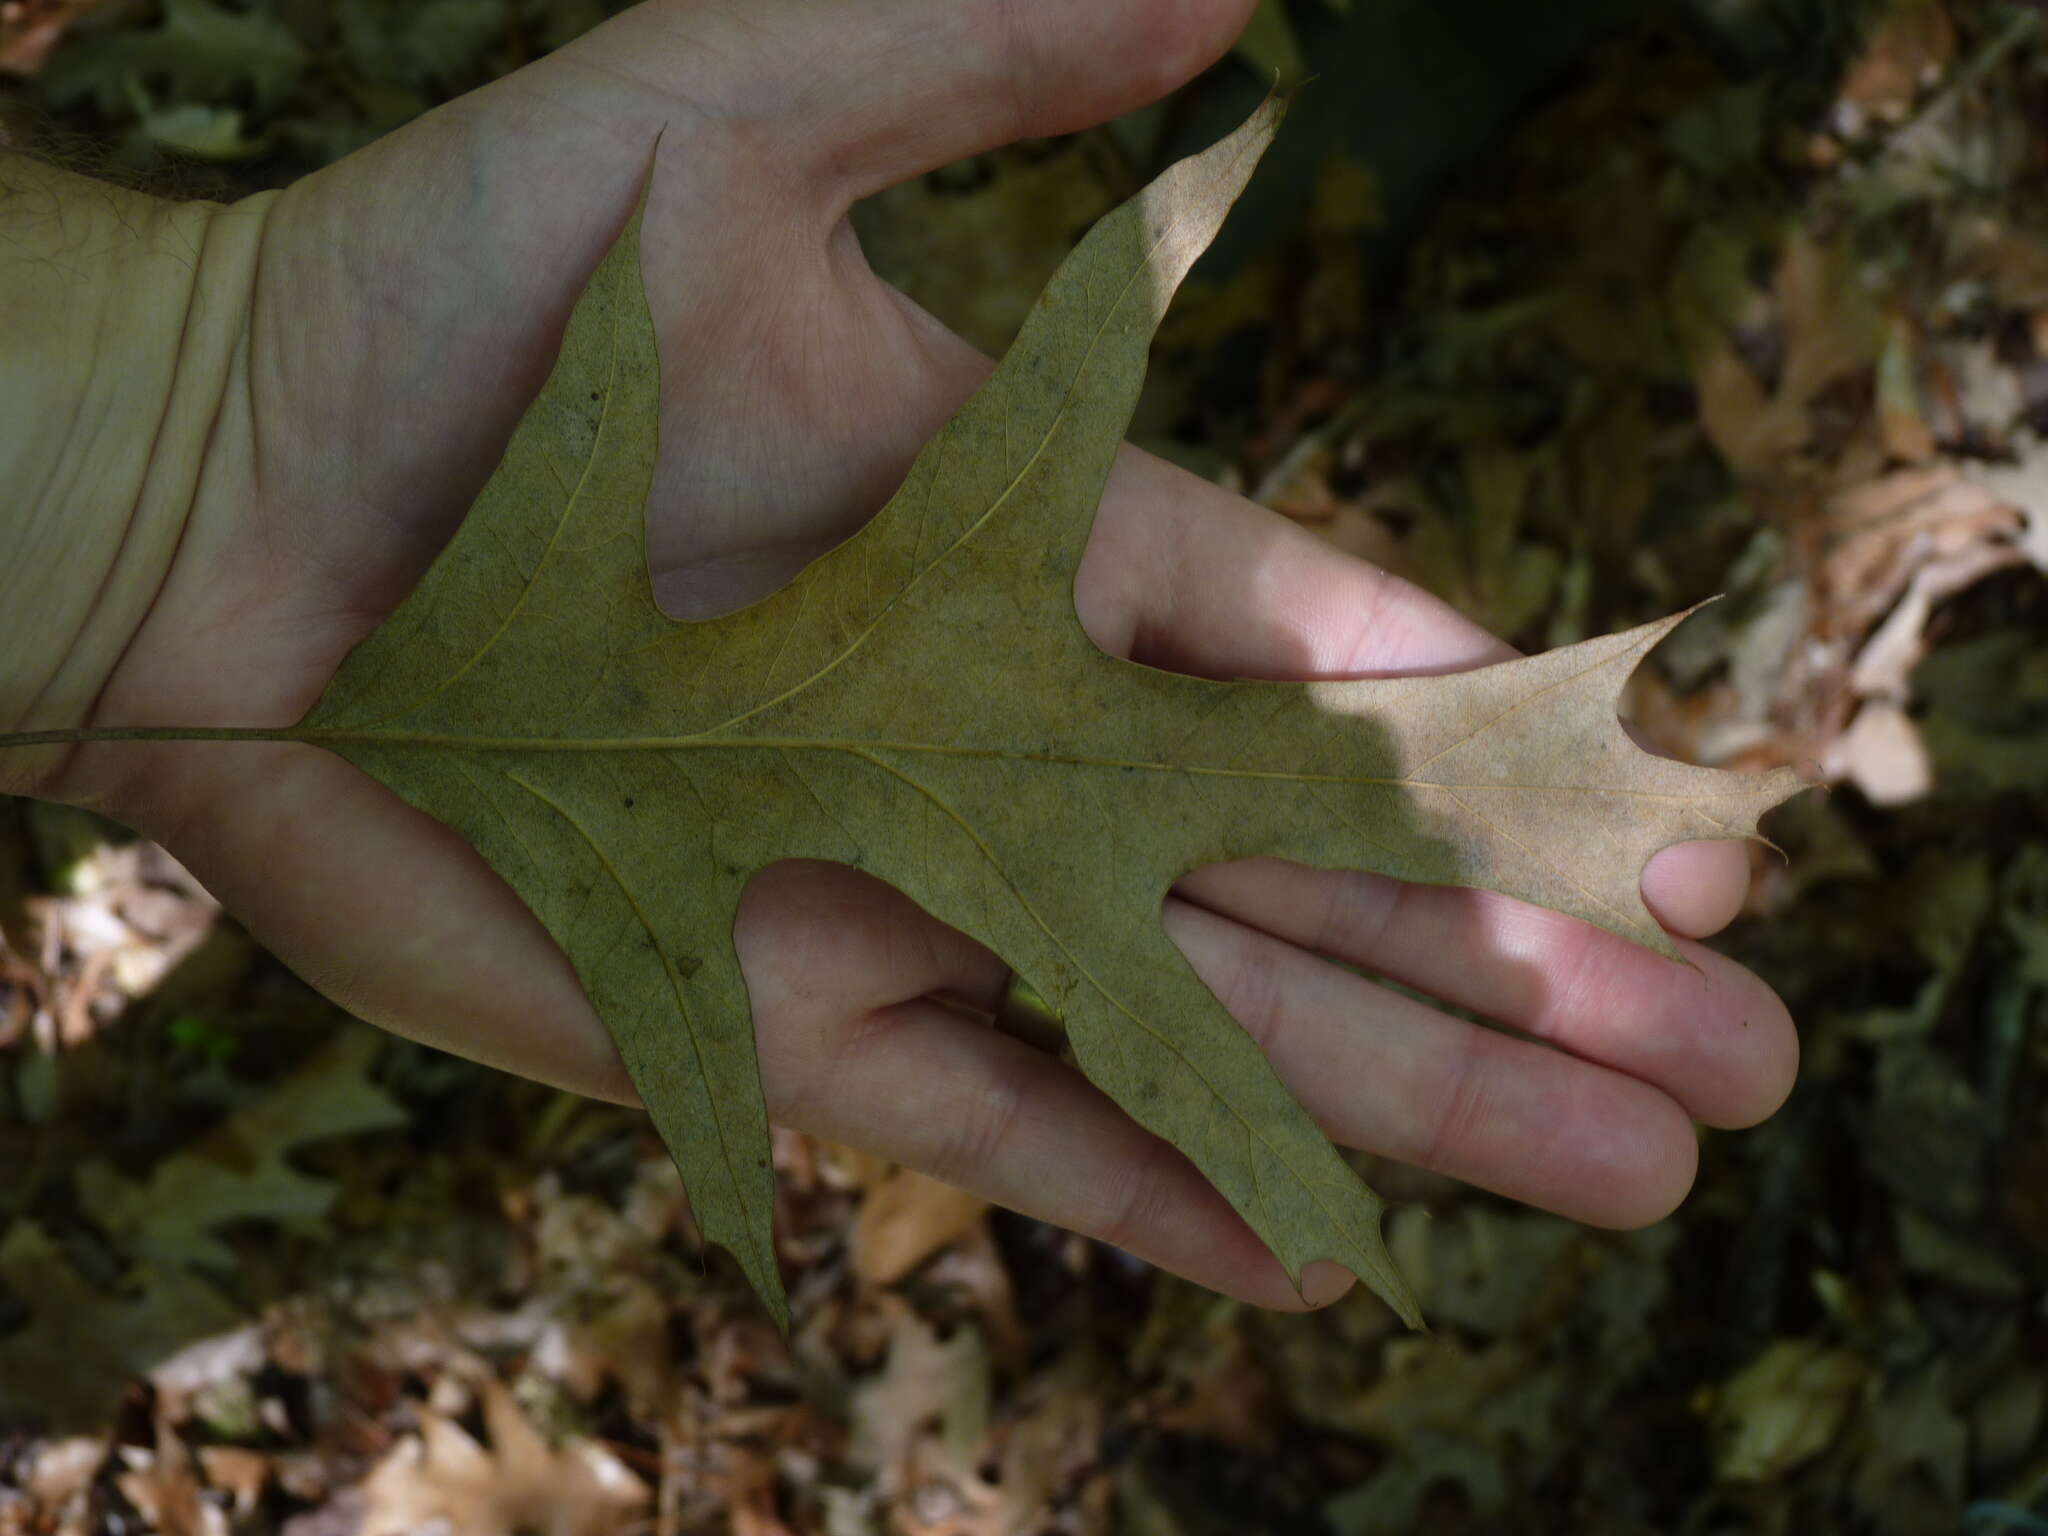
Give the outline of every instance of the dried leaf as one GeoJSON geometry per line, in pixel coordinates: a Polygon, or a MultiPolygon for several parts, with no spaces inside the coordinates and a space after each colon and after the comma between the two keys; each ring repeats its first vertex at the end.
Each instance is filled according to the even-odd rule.
{"type": "Polygon", "coordinates": [[[1842,736],[1831,746],[1823,764],[1828,776],[1853,782],[1872,804],[1882,806],[1904,805],[1922,797],[1934,786],[1934,770],[1918,728],[1902,707],[1886,698],[1867,700],[1842,736]]]}
{"type": "Polygon", "coordinates": [[[431,1409],[420,1410],[420,1435],[404,1437],[362,1483],[361,1536],[408,1536],[435,1528],[477,1536],[514,1536],[520,1532],[543,1531],[555,1536],[595,1536],[642,1524],[634,1519],[651,1501],[645,1482],[594,1441],[578,1440],[558,1449],[546,1442],[501,1382],[487,1375],[478,1385],[488,1449],[451,1418],[431,1409]]]}
{"type": "Polygon", "coordinates": [[[1879,433],[1888,457],[1906,464],[1923,464],[1934,458],[1937,450],[1934,434],[1921,411],[1912,328],[1903,319],[1892,320],[1876,374],[1879,433]]]}
{"type": "Polygon", "coordinates": [[[1709,1416],[1718,1475],[1730,1482],[1771,1482],[1822,1451],[1831,1442],[1869,1379],[1869,1368],[1851,1352],[1829,1349],[1812,1339],[1780,1339],[1714,1393],[1709,1416]]]}
{"type": "Polygon", "coordinates": [[[988,1208],[985,1201],[909,1169],[899,1169],[871,1191],[861,1205],[853,1233],[852,1260],[856,1274],[869,1284],[891,1285],[980,1224],[988,1208]]]}
{"type": "Polygon", "coordinates": [[[987,1419],[991,1386],[988,1353],[978,1328],[964,1324],[944,1340],[909,1308],[898,1304],[885,1368],[855,1390],[850,1408],[852,1439],[848,1454],[854,1465],[885,1472],[898,1466],[919,1434],[932,1425],[942,1425],[955,1469],[971,1469],[987,1419]]]}
{"type": "Polygon", "coordinates": [[[129,1447],[125,1453],[131,1469],[116,1476],[115,1484],[153,1530],[165,1536],[228,1536],[228,1524],[224,1511],[204,1497],[192,1452],[160,1416],[155,1425],[155,1446],[151,1452],[129,1447]]]}
{"type": "Polygon", "coordinates": [[[671,621],[654,602],[643,545],[659,386],[653,331],[637,271],[637,219],[601,266],[573,317],[556,369],[459,533],[405,604],[351,655],[305,721],[286,732],[210,733],[307,742],[334,750],[467,837],[524,898],[569,955],[684,1173],[702,1232],[732,1251],[780,1321],[786,1316],[772,1239],[773,1175],[745,984],[729,933],[743,889],[756,871],[783,858],[820,858],[868,870],[995,949],[1064,1017],[1078,1065],[1135,1119],[1188,1154],[1298,1279],[1306,1263],[1330,1258],[1362,1277],[1412,1323],[1419,1315],[1378,1233],[1382,1208],[1163,932],[1162,898],[1193,867],[1258,854],[1508,892],[1676,956],[1638,892],[1642,866],[1675,841],[1753,836],[1758,816],[1801,786],[1791,771],[1750,778],[1649,757],[1619,729],[1615,703],[1630,670],[1677,620],[1457,676],[1296,684],[1216,682],[1157,671],[1097,651],[1074,615],[1072,582],[1167,299],[1220,224],[1279,118],[1271,104],[1215,149],[1177,166],[1099,225],[1060,270],[992,379],[915,462],[902,489],[869,525],[772,597],[712,623],[671,621]]]}
{"type": "Polygon", "coordinates": [[[1814,434],[1813,411],[1820,396],[1834,383],[1875,363],[1884,340],[1882,327],[1853,251],[1845,243],[1824,244],[1802,231],[1787,242],[1774,277],[1772,300],[1783,349],[1781,366],[1768,384],[1750,367],[1731,329],[1714,321],[1710,303],[1695,308],[1685,329],[1705,432],[1739,478],[1764,482],[1798,477],[1800,457],[1814,434]]]}
{"type": "Polygon", "coordinates": [[[1845,136],[1853,137],[1865,122],[1897,123],[1904,121],[1921,94],[1940,80],[1953,61],[1956,50],[1955,24],[1944,7],[1933,0],[1904,0],[1887,7],[1881,23],[1874,28],[1839,85],[1836,119],[1845,136]]]}
{"type": "Polygon", "coordinates": [[[1962,1511],[1968,1457],[1968,1428],[1949,1402],[1947,1361],[1938,1360],[1876,1404],[1865,1420],[1863,1457],[1851,1485],[1853,1498],[1879,1533],[1908,1533],[1955,1524],[1962,1511]]]}

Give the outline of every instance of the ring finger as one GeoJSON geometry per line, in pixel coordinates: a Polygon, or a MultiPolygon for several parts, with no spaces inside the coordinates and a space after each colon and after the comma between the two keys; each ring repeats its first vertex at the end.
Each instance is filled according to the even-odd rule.
{"type": "Polygon", "coordinates": [[[1425,1167],[1593,1225],[1631,1228],[1661,1219],[1685,1196],[1696,1170],[1696,1141],[1688,1115],[1669,1095],[1628,1074],[1447,1015],[1363,979],[1282,940],[1190,903],[1169,899],[1163,911],[1167,929],[1202,979],[1251,1034],[1311,1115],[1335,1141],[1425,1167]]]}

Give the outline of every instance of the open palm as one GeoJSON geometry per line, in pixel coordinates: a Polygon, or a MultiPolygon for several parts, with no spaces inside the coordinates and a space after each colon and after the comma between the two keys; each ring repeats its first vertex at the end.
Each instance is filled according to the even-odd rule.
{"type": "MultiPolygon", "coordinates": [[[[403,599],[479,490],[549,367],[573,302],[653,170],[642,249],[663,362],[662,450],[648,522],[658,596],[676,616],[708,617],[767,593],[879,508],[921,445],[974,388],[988,362],[868,272],[845,215],[853,200],[945,161],[1019,137],[1076,130],[1163,94],[1222,52],[1246,17],[1248,0],[895,0],[895,4],[649,0],[555,55],[450,105],[319,174],[216,218],[203,259],[229,275],[209,297],[248,306],[233,379],[208,438],[198,500],[168,580],[98,703],[94,724],[284,725],[303,714],[347,652],[403,599]]],[[[1500,898],[1258,860],[1198,871],[1168,901],[1168,931],[1334,1139],[1426,1165],[1592,1223],[1634,1225],[1668,1212],[1694,1176],[1694,1120],[1740,1126],[1768,1114],[1788,1090],[1797,1048],[1783,1007],[1753,975],[1692,944],[1688,971],[1576,922],[1500,898]],[[1510,1027],[1486,1031],[1374,986],[1324,956],[1389,975],[1510,1027]]],[[[1074,1071],[939,1002],[994,1003],[1007,977],[1001,960],[868,877],[834,865],[783,863],[750,886],[735,935],[754,1003],[770,1117],[896,1159],[1267,1306],[1301,1304],[1279,1267],[1184,1158],[1137,1127],[1074,1071]]],[[[585,1092],[631,1101],[631,1085],[566,961],[532,916],[466,844],[336,758],[298,745],[99,746],[78,753],[53,792],[102,804],[173,848],[283,959],[360,1016],[460,1053],[585,1092]]],[[[1074,594],[1083,626],[1106,651],[1209,676],[1296,678],[1448,670],[1501,658],[1504,648],[1430,597],[1161,462],[1127,449],[1111,482],[1074,594]]],[[[1743,887],[1740,849],[1700,844],[1666,852],[1647,872],[1646,897],[1674,932],[1699,936],[1727,921],[1743,887]]],[[[1314,1266],[1308,1298],[1334,1297],[1343,1277],[1314,1266]]]]}

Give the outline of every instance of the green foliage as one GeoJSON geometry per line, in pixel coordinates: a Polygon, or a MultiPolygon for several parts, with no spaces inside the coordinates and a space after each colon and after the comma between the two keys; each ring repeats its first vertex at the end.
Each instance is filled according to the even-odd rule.
{"type": "Polygon", "coordinates": [[[41,78],[52,101],[61,106],[89,98],[101,112],[112,116],[131,104],[134,90],[165,91],[184,104],[221,103],[239,96],[258,112],[272,110],[292,93],[309,61],[309,52],[286,26],[265,10],[234,11],[208,0],[165,0],[162,23],[155,28],[91,33],[57,55],[41,78]]]}
{"type": "Polygon", "coordinates": [[[89,1268],[33,1220],[18,1216],[0,1241],[0,1286],[29,1311],[28,1325],[0,1340],[0,1430],[35,1422],[78,1428],[102,1422],[122,1386],[181,1345],[231,1327],[242,1317],[211,1276],[232,1272],[236,1257],[222,1235],[234,1224],[265,1220],[316,1233],[338,1191],[336,1184],[292,1168],[290,1156],[311,1143],[403,1123],[404,1113],[367,1075],[381,1044],[377,1035],[357,1026],[339,1035],[277,1086],[235,1112],[208,1137],[156,1162],[144,1180],[129,1180],[104,1161],[82,1165],[77,1174],[81,1206],[99,1229],[89,1268]],[[123,1272],[117,1280],[105,1272],[110,1256],[123,1272]]]}
{"type": "Polygon", "coordinates": [[[415,89],[456,84],[475,70],[486,49],[503,36],[511,14],[509,0],[345,0],[338,7],[339,30],[345,56],[369,81],[415,89]]]}

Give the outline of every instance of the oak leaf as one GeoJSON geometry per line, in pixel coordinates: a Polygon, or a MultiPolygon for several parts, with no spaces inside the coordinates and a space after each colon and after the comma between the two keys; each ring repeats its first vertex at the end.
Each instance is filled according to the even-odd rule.
{"type": "Polygon", "coordinates": [[[676,622],[656,606],[644,551],[644,506],[653,470],[659,369],[637,258],[637,218],[599,268],[572,318],[554,371],[457,536],[402,607],[356,650],[291,737],[336,751],[468,839],[527,902],[568,954],[682,1171],[704,1236],[730,1249],[780,1322],[787,1319],[770,1226],[774,1189],[749,1003],[731,932],[743,888],[768,863],[810,857],[864,868],[995,950],[1061,1015],[1080,1069],[1136,1119],[1188,1155],[1296,1277],[1315,1258],[1352,1269],[1413,1324],[1420,1316],[1379,1235],[1382,1209],[1163,931],[1160,905],[1173,883],[1199,865],[1261,854],[1426,882],[1483,886],[1569,913],[1675,957],[1637,891],[1643,864],[1674,841],[1754,835],[1757,816],[1800,786],[1796,775],[1738,776],[1649,757],[1618,728],[1615,700],[1631,668],[1676,621],[1450,677],[1296,684],[1195,680],[1103,654],[1076,620],[1072,583],[1166,303],[1245,183],[1279,116],[1270,103],[1227,140],[1176,167],[1096,226],[1056,274],[995,374],[917,459],[900,490],[871,522],[772,596],[712,622],[676,622]]]}

